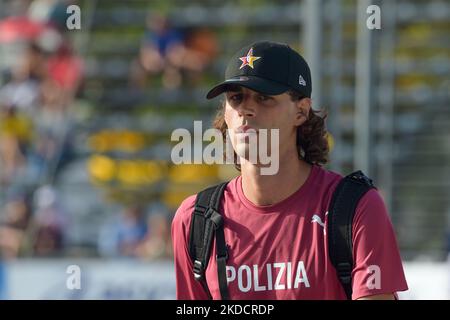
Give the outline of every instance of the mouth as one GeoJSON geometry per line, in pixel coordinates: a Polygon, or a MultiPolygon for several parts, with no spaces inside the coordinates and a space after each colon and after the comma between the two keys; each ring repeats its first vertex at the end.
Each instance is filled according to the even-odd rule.
{"type": "Polygon", "coordinates": [[[237,134],[242,133],[252,134],[253,133],[257,133],[257,129],[254,128],[248,125],[243,125],[239,127],[235,130],[236,135],[237,134]]]}

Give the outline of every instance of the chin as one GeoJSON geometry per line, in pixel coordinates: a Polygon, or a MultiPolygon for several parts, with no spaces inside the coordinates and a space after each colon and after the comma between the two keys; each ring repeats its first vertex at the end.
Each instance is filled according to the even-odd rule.
{"type": "Polygon", "coordinates": [[[253,164],[257,164],[259,163],[259,159],[258,150],[252,150],[252,154],[250,151],[250,146],[247,142],[243,143],[237,143],[234,149],[237,156],[241,158],[241,160],[245,160],[253,164]]]}

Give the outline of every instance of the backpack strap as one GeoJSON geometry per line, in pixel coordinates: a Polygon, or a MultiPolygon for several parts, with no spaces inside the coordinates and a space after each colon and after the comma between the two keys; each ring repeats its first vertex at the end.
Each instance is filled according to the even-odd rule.
{"type": "Polygon", "coordinates": [[[352,228],[353,218],[358,204],[360,200],[370,189],[375,188],[371,180],[360,171],[356,171],[343,178],[338,185],[335,190],[330,203],[328,223],[327,231],[328,235],[328,244],[330,260],[336,269],[339,280],[344,288],[347,298],[351,301],[352,291],[352,272],[354,264],[353,257],[352,228]]]}
{"type": "Polygon", "coordinates": [[[198,193],[191,221],[189,241],[189,250],[190,256],[193,262],[193,269],[194,277],[197,281],[201,281],[203,286],[209,295],[210,299],[213,299],[206,283],[205,273],[209,261],[213,237],[215,234],[216,240],[216,254],[219,285],[221,296],[224,301],[229,299],[226,275],[226,262],[228,258],[228,254],[224,236],[223,219],[219,211],[220,202],[226,186],[228,182],[226,182],[206,189],[198,193]]]}

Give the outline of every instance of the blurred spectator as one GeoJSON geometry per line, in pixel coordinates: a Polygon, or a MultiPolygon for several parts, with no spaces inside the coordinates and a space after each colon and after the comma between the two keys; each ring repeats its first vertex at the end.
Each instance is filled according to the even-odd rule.
{"type": "Polygon", "coordinates": [[[24,194],[17,194],[9,197],[4,207],[0,209],[1,216],[0,227],[0,247],[1,255],[0,259],[12,259],[18,257],[26,246],[26,241],[25,241],[27,230],[29,226],[31,215],[31,208],[29,199],[24,194]]]}
{"type": "Polygon", "coordinates": [[[32,139],[33,133],[33,127],[32,118],[36,111],[36,107],[39,97],[39,82],[44,74],[44,55],[37,45],[31,43],[23,54],[18,65],[12,71],[12,77],[10,81],[0,89],[0,158],[2,165],[0,169],[0,183],[7,186],[17,174],[19,170],[25,166],[26,162],[25,156],[32,139]]]}
{"type": "Polygon", "coordinates": [[[44,51],[41,46],[38,42],[31,42],[28,46],[23,56],[21,63],[22,73],[26,78],[30,80],[39,81],[43,79],[46,73],[45,66],[46,68],[46,56],[44,51]]]}
{"type": "Polygon", "coordinates": [[[172,249],[170,231],[170,222],[171,220],[166,211],[167,210],[159,210],[151,213],[148,218],[148,231],[146,236],[137,249],[137,254],[141,259],[145,260],[164,259],[172,256],[172,249]]]}
{"type": "Polygon", "coordinates": [[[53,90],[57,91],[61,91],[63,106],[71,103],[77,92],[83,76],[83,64],[82,59],[75,55],[68,41],[64,41],[55,53],[49,57],[47,62],[48,74],[48,80],[53,81],[56,86],[53,90]]]}
{"type": "Polygon", "coordinates": [[[32,1],[28,9],[28,16],[34,21],[46,22],[50,20],[51,15],[55,8],[58,2],[58,0],[35,0],[33,1],[32,1]]]}
{"type": "Polygon", "coordinates": [[[46,257],[60,255],[65,247],[65,235],[69,222],[60,202],[56,190],[51,186],[45,185],[36,190],[34,198],[35,206],[35,210],[32,228],[33,254],[36,256],[42,256],[46,257]]]}
{"type": "Polygon", "coordinates": [[[2,165],[0,167],[0,185],[8,185],[25,165],[26,163],[24,155],[29,142],[30,142],[32,130],[32,124],[29,118],[23,114],[18,113],[15,107],[11,106],[0,108],[0,161],[2,165]]]}
{"type": "Polygon", "coordinates": [[[165,88],[177,88],[184,82],[194,87],[198,82],[202,74],[216,56],[218,51],[217,42],[215,34],[206,28],[195,28],[182,32],[171,26],[168,18],[162,15],[154,14],[150,14],[147,21],[148,30],[145,35],[140,51],[138,61],[132,65],[131,76],[132,83],[138,87],[145,87],[148,74],[151,78],[157,75],[162,75],[162,83],[165,88]]]}
{"type": "Polygon", "coordinates": [[[133,85],[141,88],[146,86],[147,78],[147,74],[151,77],[162,75],[162,82],[164,87],[169,88],[175,88],[181,85],[181,77],[179,63],[183,58],[184,47],[183,40],[183,36],[181,32],[171,26],[167,17],[156,13],[150,13],[147,19],[147,29],[140,50],[138,60],[132,65],[131,76],[133,85]]]}
{"type": "Polygon", "coordinates": [[[214,33],[206,27],[194,28],[186,32],[185,45],[185,50],[183,58],[180,62],[181,66],[185,71],[186,75],[186,83],[190,86],[194,86],[198,85],[202,75],[216,57],[218,53],[218,46],[216,37],[214,33]]]}
{"type": "Polygon", "coordinates": [[[136,257],[137,255],[136,249],[137,249],[147,233],[147,226],[145,218],[145,211],[140,205],[132,205],[123,209],[118,217],[114,217],[114,220],[108,223],[101,228],[99,238],[99,251],[102,256],[109,257],[136,257]]]}
{"type": "Polygon", "coordinates": [[[43,51],[35,44],[30,44],[21,57],[17,66],[11,71],[11,79],[0,90],[0,105],[7,106],[16,106],[21,112],[32,113],[37,102],[39,94],[39,81],[45,74],[44,66],[45,66],[43,51]]]}

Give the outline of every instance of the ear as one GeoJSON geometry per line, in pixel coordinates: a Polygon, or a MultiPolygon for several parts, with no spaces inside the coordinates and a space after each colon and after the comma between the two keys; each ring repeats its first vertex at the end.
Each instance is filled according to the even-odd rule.
{"type": "Polygon", "coordinates": [[[311,110],[311,102],[312,102],[310,98],[304,98],[295,102],[296,110],[295,121],[297,126],[299,126],[303,124],[309,118],[309,114],[311,110]]]}

